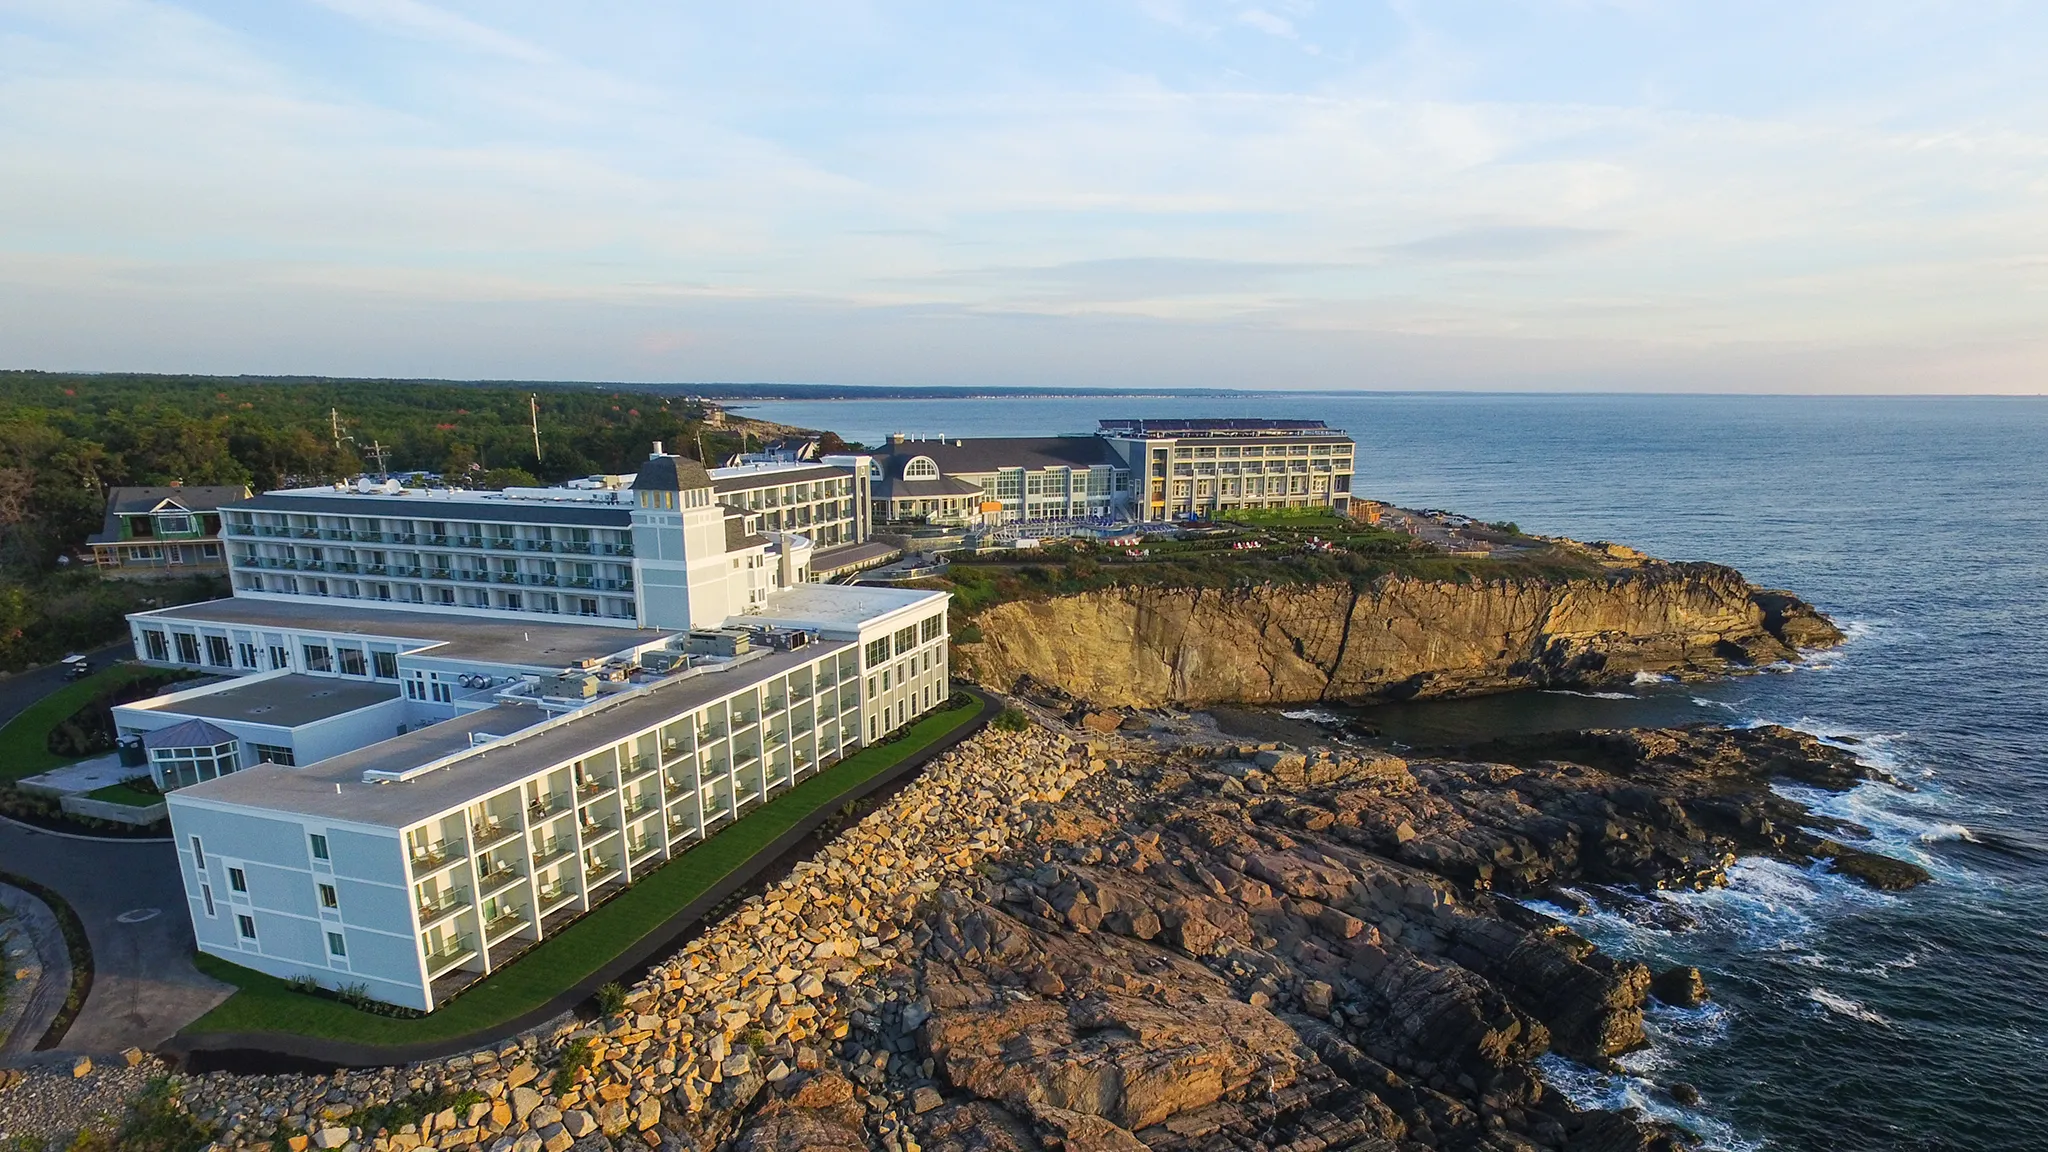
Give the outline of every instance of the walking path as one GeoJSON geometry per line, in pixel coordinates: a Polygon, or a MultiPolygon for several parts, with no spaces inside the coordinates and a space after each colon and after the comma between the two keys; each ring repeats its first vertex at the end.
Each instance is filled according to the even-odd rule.
{"type": "Polygon", "coordinates": [[[10,968],[5,1006],[0,1011],[0,1063],[33,1051],[66,1001],[71,977],[69,958],[56,917],[42,900],[18,888],[0,883],[0,906],[6,918],[0,920],[0,938],[7,943],[0,961],[10,968]]]}
{"type": "Polygon", "coordinates": [[[195,947],[175,852],[169,841],[118,841],[59,835],[11,822],[0,822],[0,868],[31,879],[61,894],[83,923],[93,958],[94,980],[86,1004],[61,1041],[61,1050],[98,1054],[116,1053],[128,1047],[155,1048],[229,995],[234,989],[199,973],[190,960],[195,947]]]}

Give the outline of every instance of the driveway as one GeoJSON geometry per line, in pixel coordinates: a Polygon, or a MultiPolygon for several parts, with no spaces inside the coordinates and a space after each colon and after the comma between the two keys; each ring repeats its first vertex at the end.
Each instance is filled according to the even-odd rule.
{"type": "MultiPolygon", "coordinates": [[[[0,724],[7,722],[31,705],[70,682],[62,664],[51,664],[0,679],[0,724]]],[[[132,643],[124,641],[83,653],[89,657],[95,670],[102,670],[116,660],[134,656],[132,643]]]]}
{"type": "Polygon", "coordinates": [[[71,1026],[62,1044],[63,1050],[110,1054],[130,1046],[152,1049],[231,994],[232,987],[200,974],[190,961],[195,947],[174,851],[170,842],[128,842],[71,838],[0,821],[0,868],[33,879],[62,894],[84,923],[94,962],[94,981],[85,1008],[71,1026]]]}

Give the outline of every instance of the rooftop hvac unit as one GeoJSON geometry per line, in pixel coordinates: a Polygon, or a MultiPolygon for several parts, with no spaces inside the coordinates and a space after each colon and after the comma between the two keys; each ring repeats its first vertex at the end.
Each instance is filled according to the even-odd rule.
{"type": "Polygon", "coordinates": [[[690,631],[685,641],[685,651],[693,655],[710,655],[730,658],[751,650],[752,638],[748,632],[737,629],[707,629],[690,631]]]}

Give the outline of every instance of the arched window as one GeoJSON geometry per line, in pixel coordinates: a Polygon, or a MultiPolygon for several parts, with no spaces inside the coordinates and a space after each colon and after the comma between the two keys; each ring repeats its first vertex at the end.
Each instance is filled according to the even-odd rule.
{"type": "Polygon", "coordinates": [[[938,479],[940,474],[935,462],[927,456],[919,456],[910,460],[905,466],[904,475],[905,480],[931,480],[938,479]]]}

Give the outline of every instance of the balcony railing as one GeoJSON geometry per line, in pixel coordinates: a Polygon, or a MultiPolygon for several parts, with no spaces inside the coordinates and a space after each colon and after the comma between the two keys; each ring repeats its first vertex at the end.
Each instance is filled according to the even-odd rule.
{"type": "Polygon", "coordinates": [[[517,868],[507,864],[500,864],[493,867],[492,870],[478,876],[477,885],[480,892],[490,892],[504,887],[521,878],[522,874],[517,868]]]}
{"type": "Polygon", "coordinates": [[[526,918],[516,911],[504,911],[484,924],[483,929],[486,939],[494,941],[501,936],[526,924],[526,918]]]}
{"type": "Polygon", "coordinates": [[[651,793],[644,793],[627,804],[624,811],[628,817],[634,817],[654,810],[658,805],[658,799],[651,793]]]}
{"type": "Polygon", "coordinates": [[[568,888],[559,886],[541,891],[538,896],[539,909],[544,913],[556,907],[574,896],[574,892],[568,888]]]}
{"type": "Polygon", "coordinates": [[[467,906],[468,896],[466,891],[451,890],[442,893],[432,902],[422,902],[418,905],[419,919],[422,925],[441,918],[467,906]]]}
{"type": "Polygon", "coordinates": [[[568,797],[559,793],[550,793],[528,803],[527,810],[529,818],[535,820],[543,820],[554,814],[565,810],[569,805],[568,797]]]}
{"type": "Polygon", "coordinates": [[[616,876],[619,871],[618,866],[607,861],[600,860],[587,863],[584,872],[586,886],[594,886],[616,876]]]}
{"type": "Polygon", "coordinates": [[[487,824],[485,825],[472,825],[472,842],[476,849],[480,850],[502,841],[518,833],[518,828],[508,824],[487,824]]]}
{"type": "Polygon", "coordinates": [[[577,795],[580,800],[589,800],[603,795],[613,790],[614,785],[611,781],[604,779],[589,779],[578,783],[576,790],[577,795]]]}
{"type": "Polygon", "coordinates": [[[428,848],[415,848],[411,856],[412,866],[415,873],[439,869],[458,857],[463,852],[463,846],[459,843],[444,843],[428,848]]]}
{"type": "Polygon", "coordinates": [[[553,838],[535,848],[531,855],[533,866],[537,870],[562,859],[571,853],[572,846],[558,838],[553,838]]]}
{"type": "Polygon", "coordinates": [[[438,951],[429,953],[426,957],[426,966],[431,976],[437,976],[477,955],[476,950],[468,937],[462,936],[438,951]]]}

